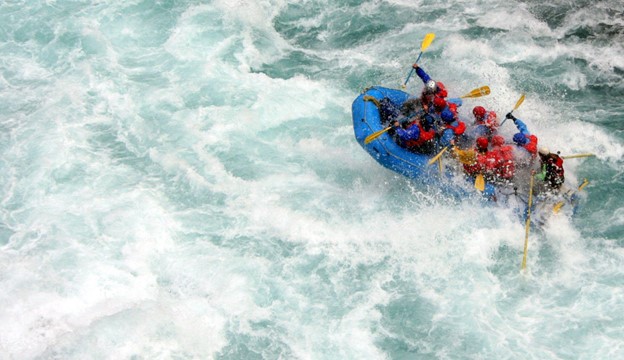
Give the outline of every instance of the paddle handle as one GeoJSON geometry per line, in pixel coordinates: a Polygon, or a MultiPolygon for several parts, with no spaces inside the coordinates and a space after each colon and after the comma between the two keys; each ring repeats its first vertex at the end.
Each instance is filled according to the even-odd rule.
{"type": "MultiPolygon", "coordinates": [[[[501,123],[499,127],[502,127],[504,123],[509,119],[507,118],[505,118],[502,123],[501,123]]],[[[510,110],[509,114],[512,114],[515,109],[511,111],[510,110]]]]}

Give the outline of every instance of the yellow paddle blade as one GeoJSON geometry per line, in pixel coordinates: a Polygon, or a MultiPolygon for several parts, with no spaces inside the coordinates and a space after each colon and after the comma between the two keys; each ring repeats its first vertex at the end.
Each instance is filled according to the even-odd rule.
{"type": "Polygon", "coordinates": [[[391,126],[384,129],[373,133],[365,138],[364,143],[367,144],[368,144],[373,141],[386,132],[392,128],[391,126]]]}
{"type": "Polygon", "coordinates": [[[519,107],[523,102],[525,99],[525,94],[522,94],[522,96],[520,98],[517,102],[513,110],[511,111],[514,111],[519,108],[519,107]]]}
{"type": "MultiPolygon", "coordinates": [[[[553,211],[556,215],[564,205],[564,201],[561,201],[554,205],[553,210],[553,211]]],[[[589,184],[589,181],[585,178],[581,184],[578,188],[577,191],[579,191],[583,190],[583,188],[589,184]]]]}
{"type": "Polygon", "coordinates": [[[462,98],[473,98],[485,96],[490,94],[490,90],[489,86],[482,86],[482,87],[475,89],[471,91],[467,94],[463,96],[460,97],[462,98]]]}
{"type": "Polygon", "coordinates": [[[578,187],[578,191],[584,190],[582,189],[589,184],[589,181],[585,178],[582,184],[578,187]]]}
{"type": "Polygon", "coordinates": [[[578,154],[574,155],[562,156],[563,159],[582,158],[585,157],[592,157],[597,155],[590,153],[586,153],[584,154],[578,154]]]}
{"type": "Polygon", "coordinates": [[[448,148],[449,147],[446,147],[444,148],[428,162],[428,165],[431,165],[435,163],[443,154],[448,148]]]}
{"type": "Polygon", "coordinates": [[[426,34],[422,42],[421,47],[421,52],[424,52],[431,44],[435,37],[435,34],[433,33],[430,33],[426,34]]]}
{"type": "Polygon", "coordinates": [[[476,189],[482,192],[485,190],[485,180],[483,174],[478,174],[475,180],[475,184],[474,185],[476,189]]]}
{"type": "Polygon", "coordinates": [[[463,164],[467,165],[471,165],[476,163],[476,155],[474,150],[461,150],[455,149],[455,153],[459,161],[463,164]]]}
{"type": "Polygon", "coordinates": [[[554,205],[553,210],[554,214],[558,214],[562,207],[563,207],[564,203],[564,201],[561,201],[554,205]]]}

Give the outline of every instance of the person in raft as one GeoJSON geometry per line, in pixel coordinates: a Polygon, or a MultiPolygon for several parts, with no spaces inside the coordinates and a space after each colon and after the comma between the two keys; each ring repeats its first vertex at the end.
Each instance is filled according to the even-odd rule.
{"type": "Polygon", "coordinates": [[[545,147],[539,148],[540,166],[541,171],[536,174],[536,178],[543,181],[547,190],[558,191],[561,187],[565,180],[563,165],[563,159],[558,154],[552,153],[545,147]]]}
{"type": "Polygon", "coordinates": [[[433,119],[429,114],[425,114],[422,118],[414,118],[410,121],[401,122],[395,120],[393,124],[398,144],[403,147],[411,151],[426,154],[433,152],[434,148],[435,138],[436,133],[433,126],[433,119]]]}
{"type": "Polygon", "coordinates": [[[455,143],[459,143],[461,147],[461,145],[465,140],[464,134],[466,127],[465,123],[457,119],[453,112],[448,109],[444,109],[441,114],[441,118],[444,124],[443,128],[439,134],[439,145],[442,147],[446,147],[450,146],[455,143]]]}
{"type": "MultiPolygon", "coordinates": [[[[443,83],[442,82],[433,80],[419,65],[415,63],[412,66],[415,70],[416,73],[423,82],[424,83],[424,87],[421,93],[421,100],[423,104],[424,109],[428,111],[434,106],[434,102],[435,98],[439,98],[446,100],[448,93],[443,83]]],[[[448,100],[448,102],[455,104],[456,107],[462,105],[462,101],[461,98],[453,98],[448,100]]]]}
{"type": "Polygon", "coordinates": [[[491,140],[492,146],[491,152],[495,155],[492,156],[496,162],[494,169],[494,180],[498,182],[509,183],[513,180],[515,173],[515,168],[513,146],[505,144],[505,138],[499,135],[494,135],[491,140]]]}
{"type": "Polygon", "coordinates": [[[499,124],[496,113],[493,111],[488,111],[482,106],[475,106],[472,112],[475,120],[474,121],[473,126],[469,132],[468,136],[474,139],[479,138],[477,137],[485,136],[489,139],[496,135],[499,124]]]}
{"type": "Polygon", "coordinates": [[[513,135],[513,141],[516,145],[514,153],[516,163],[518,167],[527,168],[531,167],[537,154],[537,148],[538,138],[530,133],[526,125],[522,120],[515,117],[509,112],[506,116],[507,119],[512,119],[519,132],[513,135]]]}

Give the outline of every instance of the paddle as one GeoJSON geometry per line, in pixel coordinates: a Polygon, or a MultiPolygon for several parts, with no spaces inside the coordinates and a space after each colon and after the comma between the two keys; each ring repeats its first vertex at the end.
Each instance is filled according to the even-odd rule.
{"type": "Polygon", "coordinates": [[[577,158],[590,157],[597,156],[594,154],[590,153],[586,153],[584,154],[580,154],[564,156],[560,156],[564,159],[570,159],[577,158]]]}
{"type": "Polygon", "coordinates": [[[534,170],[531,175],[530,184],[528,203],[527,213],[527,217],[525,227],[525,234],[524,253],[521,268],[522,270],[526,269],[526,264],[528,249],[528,242],[530,227],[530,219],[532,202],[534,175],[534,170]]]}
{"type": "Polygon", "coordinates": [[[482,174],[478,174],[476,177],[474,187],[481,192],[483,192],[485,189],[485,182],[484,175],[482,174]]]}
{"type": "Polygon", "coordinates": [[[388,131],[393,127],[391,126],[388,127],[382,130],[377,131],[366,137],[364,141],[365,144],[368,144],[376,139],[383,134],[388,131]]]}
{"type": "MultiPolygon", "coordinates": [[[[553,208],[553,212],[556,214],[558,214],[560,210],[563,206],[564,205],[564,201],[561,201],[556,204],[555,204],[553,208]]],[[[581,191],[585,186],[589,184],[589,181],[586,179],[584,179],[582,183],[578,188],[577,191],[581,191]]]]}
{"type": "Polygon", "coordinates": [[[444,147],[439,153],[429,160],[428,165],[431,165],[435,163],[443,154],[448,148],[448,146],[446,147],[444,147]]]}
{"type": "Polygon", "coordinates": [[[487,86],[483,86],[481,87],[473,90],[467,94],[460,97],[463,98],[472,98],[484,96],[490,94],[490,88],[487,86]]]}
{"type": "MultiPolygon", "coordinates": [[[[421,50],[419,55],[415,63],[419,63],[418,62],[421,57],[423,53],[430,45],[434,39],[436,34],[432,33],[427,33],[429,34],[426,34],[422,42],[421,46],[421,50]]],[[[405,88],[414,70],[414,68],[412,67],[402,87],[405,88]]]]}
{"type": "Polygon", "coordinates": [[[462,164],[466,165],[470,165],[474,164],[477,160],[475,151],[473,150],[459,150],[455,149],[455,154],[457,158],[462,164]]]}
{"type": "MultiPolygon", "coordinates": [[[[517,102],[513,110],[510,111],[510,114],[514,112],[513,111],[517,110],[521,104],[522,104],[525,99],[525,95],[523,93],[522,95],[518,101],[517,102]]],[[[507,118],[505,118],[501,124],[500,127],[506,122],[507,118]]]]}

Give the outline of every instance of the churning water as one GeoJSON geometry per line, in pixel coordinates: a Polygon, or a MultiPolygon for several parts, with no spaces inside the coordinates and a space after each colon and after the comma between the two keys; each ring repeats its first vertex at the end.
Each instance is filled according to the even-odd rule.
{"type": "MultiPolygon", "coordinates": [[[[624,41],[624,4],[620,1],[434,1],[378,0],[46,1],[7,0],[0,6],[0,358],[117,359],[609,359],[624,358],[624,41]],[[489,97],[466,100],[461,112],[465,117],[475,104],[506,114],[522,93],[528,97],[515,113],[547,146],[564,154],[594,152],[598,157],[566,161],[566,179],[572,186],[584,178],[591,180],[576,216],[561,214],[529,236],[528,272],[520,272],[525,228],[513,212],[473,200],[450,201],[379,166],[353,139],[350,104],[366,86],[400,87],[419,51],[421,40],[430,31],[437,37],[419,62],[435,78],[445,82],[453,97],[485,84],[493,90],[489,97]]],[[[419,92],[422,84],[411,80],[408,91],[419,92]]]]}

